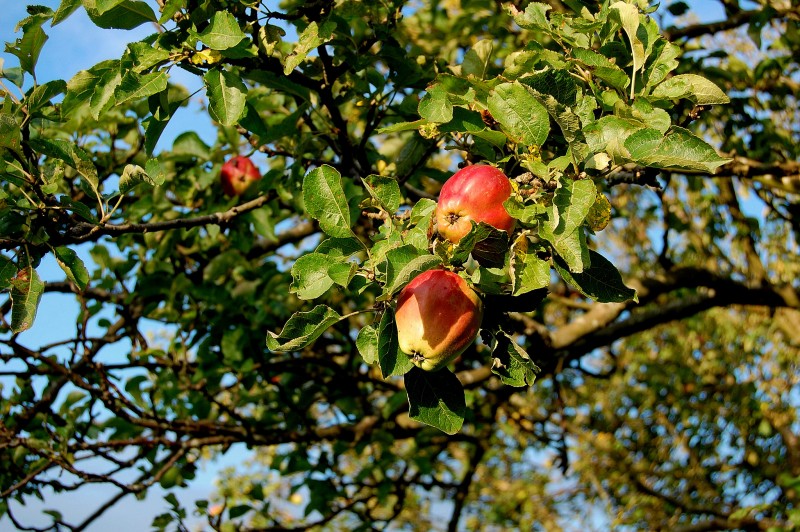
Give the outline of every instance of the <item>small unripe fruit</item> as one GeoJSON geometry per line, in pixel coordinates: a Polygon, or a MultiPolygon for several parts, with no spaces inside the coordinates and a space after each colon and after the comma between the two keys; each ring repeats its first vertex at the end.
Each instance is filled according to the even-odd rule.
{"type": "Polygon", "coordinates": [[[497,168],[487,165],[472,165],[461,169],[445,182],[440,192],[436,210],[437,230],[441,236],[454,243],[460,241],[471,229],[471,221],[477,223],[484,222],[496,228],[510,233],[514,229],[515,221],[508,213],[502,203],[510,197],[512,190],[511,183],[505,174],[497,168]]]}
{"type": "Polygon", "coordinates": [[[413,363],[424,370],[435,371],[445,366],[466,350],[473,342],[478,334],[482,318],[483,308],[481,299],[467,284],[465,280],[455,273],[444,270],[428,270],[415,278],[399,293],[395,318],[398,332],[398,340],[400,349],[411,357],[413,363]]]}
{"type": "Polygon", "coordinates": [[[229,196],[237,196],[243,194],[253,181],[261,180],[261,173],[249,158],[242,156],[237,156],[230,159],[223,164],[220,175],[221,183],[224,193],[229,196]]]}

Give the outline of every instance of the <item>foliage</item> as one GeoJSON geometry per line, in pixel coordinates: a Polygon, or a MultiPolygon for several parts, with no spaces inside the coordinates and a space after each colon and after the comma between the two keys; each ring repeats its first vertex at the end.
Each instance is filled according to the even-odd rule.
{"type": "MultiPolygon", "coordinates": [[[[409,526],[414,528],[507,527],[558,529],[578,520],[649,529],[792,528],[797,522],[800,441],[797,434],[797,261],[800,179],[797,105],[798,9],[771,3],[751,11],[724,1],[727,19],[717,25],[688,22],[662,29],[664,13],[682,14],[689,7],[680,1],[659,9],[641,1],[496,3],[485,0],[410,2],[206,0],[62,0],[56,7],[31,6],[7,52],[19,66],[0,65],[0,287],[9,293],[0,313],[3,377],[0,399],[0,511],[20,529],[13,506],[41,493],[77,490],[100,481],[119,490],[100,510],[158,484],[169,491],[192,480],[198,461],[241,443],[259,450],[252,473],[235,469],[220,490],[221,506],[199,501],[194,511],[216,529],[409,526]],[[393,316],[396,295],[415,276],[434,267],[456,270],[480,293],[486,309],[480,340],[448,368],[430,374],[414,367],[398,346],[393,316]],[[512,178],[514,193],[504,206],[518,222],[511,235],[481,223],[456,245],[435,235],[435,194],[458,165],[494,163],[512,178]],[[40,82],[35,70],[48,33],[80,9],[100,28],[128,30],[152,24],[155,33],[128,45],[124,54],[62,79],[40,82]],[[42,306],[56,293],[73,293],[80,309],[72,337],[43,344],[26,335],[42,306]],[[193,130],[162,140],[167,124],[187,119],[192,95],[174,80],[179,69],[197,80],[217,137],[210,144],[193,130]],[[243,153],[259,162],[265,175],[238,198],[224,196],[218,178],[224,160],[243,153]],[[64,281],[43,281],[36,269],[50,256],[63,271],[64,281]],[[156,324],[163,338],[146,337],[156,324]]],[[[188,514],[172,493],[154,526],[163,529],[183,522],[188,514]]],[[[53,528],[82,529],[103,513],[98,510],[73,523],[53,513],[53,528]]]]}

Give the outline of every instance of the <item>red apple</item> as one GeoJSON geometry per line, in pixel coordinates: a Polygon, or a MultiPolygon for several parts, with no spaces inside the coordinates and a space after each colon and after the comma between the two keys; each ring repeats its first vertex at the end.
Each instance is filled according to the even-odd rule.
{"type": "Polygon", "coordinates": [[[224,163],[221,170],[221,182],[224,193],[229,196],[238,196],[245,192],[251,183],[261,179],[261,173],[249,158],[242,156],[236,156],[224,163]]]}
{"type": "Polygon", "coordinates": [[[473,165],[462,168],[446,181],[440,192],[436,214],[438,232],[441,236],[454,243],[460,241],[471,229],[470,221],[486,223],[496,228],[510,233],[514,229],[515,221],[508,213],[502,204],[510,197],[512,189],[510,181],[502,171],[489,165],[473,165]]]}
{"type": "Polygon", "coordinates": [[[400,350],[412,357],[412,362],[423,370],[435,371],[445,366],[463,352],[475,339],[479,331],[483,310],[481,298],[467,285],[465,280],[455,273],[444,270],[429,270],[414,278],[399,294],[395,316],[400,350]]]}

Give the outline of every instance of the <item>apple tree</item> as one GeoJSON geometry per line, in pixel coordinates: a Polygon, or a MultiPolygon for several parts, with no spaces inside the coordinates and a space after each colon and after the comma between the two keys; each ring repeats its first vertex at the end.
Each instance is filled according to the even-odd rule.
{"type": "Polygon", "coordinates": [[[45,0],[30,7],[6,46],[0,76],[0,464],[0,517],[20,529],[85,530],[120,501],[160,488],[168,491],[156,529],[184,528],[195,518],[218,530],[386,529],[568,529],[573,525],[679,530],[790,529],[800,525],[798,230],[800,226],[800,120],[797,115],[800,9],[785,1],[711,2],[722,18],[706,22],[684,2],[554,0],[549,2],[294,0],[45,0]],[[55,80],[36,75],[40,54],[65,19],[81,16],[105,31],[152,30],[116,57],[55,80]],[[81,515],[49,510],[47,526],[27,524],[18,511],[27,501],[101,484],[109,496],[81,515]],[[244,446],[252,451],[249,464],[224,472],[218,492],[189,506],[176,497],[204,462],[244,446]],[[40,319],[66,297],[76,309],[64,338],[40,338],[40,319]],[[442,189],[458,169],[479,170],[471,196],[463,185],[442,189]],[[60,267],[59,279],[42,278],[47,263],[60,267]],[[420,292],[420,284],[433,277],[448,282],[420,292]],[[206,139],[192,125],[202,121],[214,129],[206,139]],[[484,171],[502,175],[502,195],[484,171]],[[467,220],[455,236],[447,224],[467,220]]]}

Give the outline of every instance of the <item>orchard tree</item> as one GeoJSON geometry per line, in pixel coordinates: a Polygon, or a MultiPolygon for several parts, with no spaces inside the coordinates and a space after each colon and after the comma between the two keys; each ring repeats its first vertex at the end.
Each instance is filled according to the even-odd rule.
{"type": "Polygon", "coordinates": [[[182,529],[195,517],[220,530],[386,529],[507,529],[788,530],[800,528],[800,349],[800,300],[798,296],[800,8],[781,0],[695,2],[720,11],[719,21],[700,19],[685,2],[553,0],[549,2],[356,0],[65,0],[31,7],[6,46],[0,81],[0,309],[0,517],[20,529],[84,530],[121,500],[144,496],[155,485],[170,490],[155,528],[182,529]],[[78,10],[104,30],[152,29],[152,34],[128,45],[123,55],[57,80],[37,77],[37,61],[50,33],[78,10]],[[252,461],[225,472],[218,492],[186,508],[172,492],[189,483],[200,465],[237,445],[252,449],[252,461]],[[33,499],[101,484],[109,495],[77,518],[50,511],[49,527],[26,523],[18,509],[33,499]],[[73,294],[79,313],[68,337],[43,341],[26,333],[58,295],[73,294]],[[200,97],[217,134],[211,143],[193,131],[190,102],[200,97]],[[56,259],[63,280],[42,281],[41,262],[56,259]],[[190,94],[175,77],[198,79],[202,89],[190,94]],[[167,143],[160,137],[171,122],[183,131],[167,143]]]}

